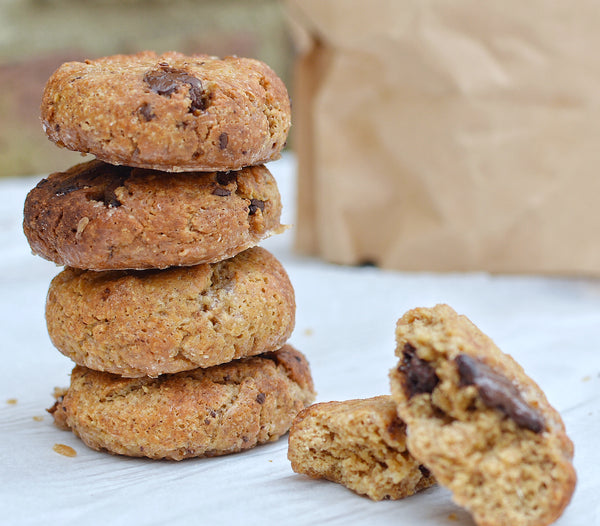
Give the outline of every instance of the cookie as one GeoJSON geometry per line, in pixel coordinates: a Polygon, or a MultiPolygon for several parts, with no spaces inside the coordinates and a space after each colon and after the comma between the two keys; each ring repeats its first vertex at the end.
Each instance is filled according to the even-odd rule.
{"type": "Polygon", "coordinates": [[[78,364],[100,371],[105,371],[128,377],[153,376],[220,364],[231,360],[278,349],[287,341],[294,328],[295,316],[294,290],[284,269],[274,256],[263,248],[255,247],[222,262],[188,267],[175,267],[163,270],[94,272],[68,268],[53,278],[47,295],[46,316],[48,333],[56,348],[78,364]]]}
{"type": "Polygon", "coordinates": [[[97,160],[73,166],[69,171],[51,174],[28,193],[24,208],[24,232],[34,253],[60,265],[95,270],[162,268],[178,265],[192,265],[225,259],[259,243],[263,239],[284,229],[280,224],[281,202],[276,182],[265,166],[249,167],[236,172],[199,172],[175,174],[110,165],[97,160]]]}
{"type": "Polygon", "coordinates": [[[280,350],[206,369],[199,369],[153,378],[128,379],[78,366],[73,369],[70,386],[50,410],[59,426],[70,429],[90,448],[128,456],[178,460],[191,457],[214,456],[243,451],[262,443],[276,440],[287,431],[297,413],[314,399],[314,391],[308,363],[301,353],[287,345],[280,350]]]}
{"type": "Polygon", "coordinates": [[[109,163],[168,171],[226,171],[263,163],[278,158],[285,143],[291,122],[289,97],[284,84],[267,65],[255,59],[231,57],[221,59],[205,55],[186,56],[175,51],[158,55],[152,52],[143,52],[133,55],[118,55],[82,62],[66,62],[50,77],[44,90],[41,107],[42,123],[47,136],[58,145],[76,151],[90,153],[109,163]]]}
{"type": "Polygon", "coordinates": [[[398,364],[390,373],[392,394],[400,416],[408,426],[408,447],[413,455],[429,468],[438,482],[451,490],[456,503],[470,511],[478,525],[493,526],[499,525],[528,526],[548,525],[557,519],[569,502],[576,483],[576,475],[572,465],[573,447],[559,414],[548,402],[543,392],[514,359],[503,352],[469,320],[446,305],[439,305],[431,309],[421,308],[407,312],[398,322],[396,331],[398,364]]]}
{"type": "Polygon", "coordinates": [[[319,403],[306,408],[296,417],[290,430],[289,438],[288,457],[295,472],[305,474],[313,478],[324,478],[343,485],[359,494],[363,494],[375,500],[404,498],[432,485],[436,482],[427,469],[411,456],[406,447],[406,426],[398,416],[395,405],[389,395],[365,399],[319,403]]]}

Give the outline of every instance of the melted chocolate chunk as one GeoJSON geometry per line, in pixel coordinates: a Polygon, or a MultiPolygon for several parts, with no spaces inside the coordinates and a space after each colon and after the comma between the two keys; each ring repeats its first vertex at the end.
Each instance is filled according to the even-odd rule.
{"type": "Polygon", "coordinates": [[[251,199],[251,202],[249,206],[249,215],[254,215],[257,211],[259,209],[262,211],[260,212],[264,211],[264,207],[265,205],[264,201],[256,199],[251,199]]]}
{"type": "Polygon", "coordinates": [[[231,195],[231,191],[224,188],[218,187],[216,187],[211,194],[219,196],[224,197],[231,195]]]}
{"type": "Polygon", "coordinates": [[[228,143],[228,134],[224,132],[219,135],[219,147],[220,149],[224,149],[227,147],[228,143]]]}
{"type": "Polygon", "coordinates": [[[259,393],[256,397],[256,401],[260,404],[262,405],[265,401],[266,399],[266,395],[263,393],[259,393]]]}
{"type": "Polygon", "coordinates": [[[186,83],[189,87],[189,96],[192,102],[191,103],[190,111],[199,110],[204,111],[207,107],[207,98],[204,93],[201,82],[198,78],[194,77],[183,70],[175,69],[161,62],[160,69],[156,70],[147,71],[144,76],[144,81],[150,88],[155,93],[162,96],[170,96],[186,83]]]}
{"type": "Polygon", "coordinates": [[[428,362],[419,358],[416,353],[416,348],[409,343],[405,343],[403,350],[402,361],[398,369],[404,376],[404,381],[403,385],[405,393],[408,398],[421,393],[431,393],[439,381],[434,369],[428,362]]]}
{"type": "Polygon", "coordinates": [[[76,191],[85,190],[87,199],[103,202],[106,206],[113,207],[121,206],[120,202],[115,195],[115,191],[118,187],[122,186],[131,173],[132,168],[124,166],[110,167],[108,170],[106,165],[102,163],[97,163],[87,169],[58,181],[51,180],[55,197],[61,197],[76,191]],[[112,172],[110,177],[106,177],[108,172],[112,172]]]}
{"type": "Polygon", "coordinates": [[[528,429],[536,433],[543,431],[545,424],[543,417],[525,402],[516,386],[506,377],[498,373],[481,361],[462,353],[455,360],[458,370],[461,386],[475,385],[484,404],[488,407],[498,409],[520,426],[528,429]]]}
{"type": "Polygon", "coordinates": [[[229,171],[227,172],[218,172],[216,176],[216,179],[217,183],[223,186],[226,186],[233,182],[237,181],[237,176],[236,172],[229,171]]]}

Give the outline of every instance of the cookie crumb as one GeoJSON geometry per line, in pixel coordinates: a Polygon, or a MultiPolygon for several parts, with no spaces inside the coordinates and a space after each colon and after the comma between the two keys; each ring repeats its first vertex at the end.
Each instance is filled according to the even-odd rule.
{"type": "Polygon", "coordinates": [[[52,449],[59,454],[69,457],[74,457],[78,454],[77,453],[73,448],[67,445],[57,443],[56,445],[55,443],[52,449]]]}
{"type": "Polygon", "coordinates": [[[306,328],[304,331],[304,335],[307,336],[312,336],[314,332],[312,328],[306,328]]]}
{"type": "Polygon", "coordinates": [[[582,378],[582,382],[587,382],[591,380],[591,376],[587,375],[582,378]]]}
{"type": "Polygon", "coordinates": [[[16,405],[17,403],[17,399],[15,398],[10,398],[6,400],[6,403],[10,405],[16,405]]]}
{"type": "Polygon", "coordinates": [[[36,415],[32,417],[34,421],[39,422],[43,421],[43,416],[37,415],[36,415]]]}
{"type": "Polygon", "coordinates": [[[453,521],[457,521],[459,520],[457,515],[454,513],[450,513],[448,516],[448,520],[453,521]]]}

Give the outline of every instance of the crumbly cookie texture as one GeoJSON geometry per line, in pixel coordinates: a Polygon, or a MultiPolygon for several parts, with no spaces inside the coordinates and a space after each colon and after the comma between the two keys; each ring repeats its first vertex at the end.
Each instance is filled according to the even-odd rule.
{"type": "Polygon", "coordinates": [[[276,440],[287,431],[298,412],[312,402],[315,396],[308,362],[300,352],[287,345],[280,350],[206,369],[198,369],[152,379],[147,377],[130,379],[77,366],[72,371],[70,386],[66,392],[58,393],[58,400],[50,410],[58,426],[71,430],[91,448],[129,456],[179,460],[192,457],[215,456],[243,451],[262,443],[276,440]]]}
{"type": "Polygon", "coordinates": [[[281,201],[276,182],[265,166],[248,167],[236,172],[200,172],[176,174],[109,165],[100,161],[91,161],[74,166],[67,171],[52,174],[29,192],[24,205],[24,232],[34,253],[60,265],[93,270],[164,268],[176,265],[192,265],[225,259],[259,243],[262,239],[285,230],[280,223],[281,201]]]}
{"type": "Polygon", "coordinates": [[[294,289],[283,267],[273,255],[261,247],[255,247],[222,262],[188,267],[175,267],[163,270],[94,272],[67,268],[52,280],[47,296],[46,318],[49,335],[57,349],[77,363],[98,371],[105,371],[128,377],[152,376],[217,365],[231,360],[279,349],[288,339],[293,331],[295,319],[295,302],[294,289]]]}
{"type": "Polygon", "coordinates": [[[390,396],[380,396],[374,398],[315,404],[302,411],[295,419],[289,434],[288,457],[295,472],[302,473],[314,478],[324,478],[341,484],[356,492],[377,501],[384,499],[401,499],[434,484],[435,480],[428,470],[410,454],[406,447],[406,426],[398,416],[395,405],[390,396]]]}
{"type": "Polygon", "coordinates": [[[72,150],[91,154],[109,163],[168,171],[195,171],[232,170],[263,163],[278,158],[286,140],[291,121],[290,101],[284,84],[267,65],[255,59],[232,57],[218,58],[205,55],[188,56],[174,52],[158,55],[152,52],[142,52],[134,55],[118,55],[82,62],[69,62],[62,65],[48,80],[41,103],[42,124],[48,137],[57,144],[72,150]]]}
{"type": "Polygon", "coordinates": [[[446,304],[430,308],[420,308],[409,311],[398,322],[396,331],[398,364],[390,373],[392,394],[400,416],[408,426],[408,447],[413,455],[428,467],[438,482],[452,491],[455,502],[470,511],[479,526],[538,526],[551,524],[559,517],[569,502],[576,483],[576,476],[572,463],[573,447],[559,414],[549,403],[538,385],[526,375],[521,366],[511,357],[503,352],[465,316],[460,316],[446,304]]]}

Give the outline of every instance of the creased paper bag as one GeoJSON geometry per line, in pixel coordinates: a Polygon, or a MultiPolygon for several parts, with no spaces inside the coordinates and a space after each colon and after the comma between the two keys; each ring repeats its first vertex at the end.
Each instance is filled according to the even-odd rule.
{"type": "Polygon", "coordinates": [[[337,263],[359,264],[366,262],[401,270],[518,272],[600,275],[600,20],[600,7],[593,1],[542,0],[490,2],[429,0],[287,0],[286,7],[296,38],[298,53],[294,86],[294,142],[299,164],[297,248],[337,263]]]}

